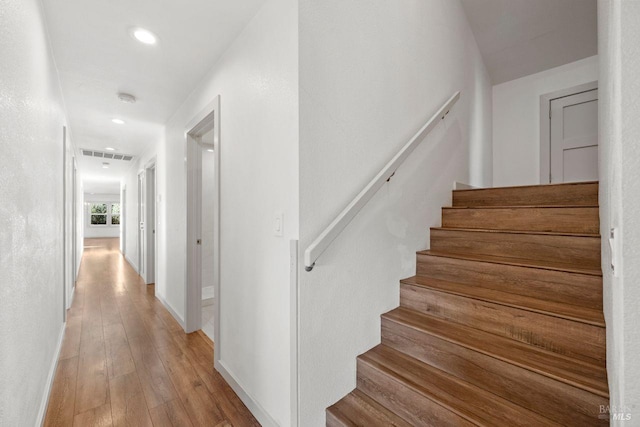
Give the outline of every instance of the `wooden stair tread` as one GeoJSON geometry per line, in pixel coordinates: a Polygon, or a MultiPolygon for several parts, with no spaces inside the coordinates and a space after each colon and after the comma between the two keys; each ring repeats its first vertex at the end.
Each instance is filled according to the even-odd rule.
{"type": "Polygon", "coordinates": [[[584,237],[589,238],[601,238],[600,234],[588,233],[578,233],[560,232],[540,231],[518,230],[482,229],[484,228],[467,228],[445,227],[431,227],[432,230],[446,230],[455,231],[472,232],[485,233],[508,234],[542,235],[559,236],[584,237]]]}
{"type": "Polygon", "coordinates": [[[599,233],[599,210],[597,205],[539,205],[531,204],[524,206],[515,206],[506,204],[498,206],[458,206],[442,208],[442,227],[493,229],[508,230],[522,230],[579,233],[587,233],[592,234],[599,233]]]}
{"type": "Polygon", "coordinates": [[[364,363],[381,372],[395,381],[463,418],[475,425],[486,426],[508,425],[517,426],[558,426],[559,424],[473,385],[384,345],[378,345],[358,358],[360,362],[364,363]]]}
{"type": "Polygon", "coordinates": [[[562,355],[507,338],[417,312],[403,307],[400,307],[382,315],[383,319],[402,324],[426,334],[431,335],[520,367],[606,398],[609,398],[606,371],[605,366],[600,366],[562,355]]]}
{"type": "Polygon", "coordinates": [[[327,426],[330,427],[338,426],[353,427],[386,426],[411,427],[411,425],[403,419],[376,402],[364,393],[356,389],[327,409],[327,426]]]}
{"type": "Polygon", "coordinates": [[[467,210],[484,209],[488,210],[497,209],[529,209],[533,208],[546,209],[552,209],[575,208],[599,208],[599,205],[576,205],[572,204],[562,205],[510,205],[472,206],[448,206],[442,207],[442,209],[463,210],[467,210]]]}
{"type": "Polygon", "coordinates": [[[537,185],[531,185],[512,187],[483,188],[454,190],[452,196],[453,206],[460,206],[518,205],[544,204],[553,205],[598,205],[598,182],[582,182],[580,183],[572,183],[537,185]]]}
{"type": "Polygon", "coordinates": [[[475,192],[487,190],[501,190],[524,189],[544,189],[556,187],[561,188],[561,187],[576,186],[583,186],[588,185],[599,184],[599,181],[580,181],[582,182],[559,183],[535,184],[528,185],[510,186],[497,187],[479,188],[472,188],[456,189],[452,191],[457,192],[466,192],[468,191],[475,192]]]}
{"type": "Polygon", "coordinates": [[[421,276],[414,276],[400,281],[404,284],[426,287],[437,291],[455,294],[457,295],[521,309],[589,324],[605,328],[604,316],[601,310],[597,310],[584,307],[530,297],[487,288],[477,287],[472,285],[452,282],[421,276]]]}
{"type": "Polygon", "coordinates": [[[502,257],[483,255],[478,255],[450,253],[428,250],[416,252],[421,255],[427,255],[439,257],[451,258],[508,265],[559,271],[596,276],[602,276],[602,270],[582,267],[577,267],[572,264],[548,261],[539,261],[526,259],[502,257]]]}

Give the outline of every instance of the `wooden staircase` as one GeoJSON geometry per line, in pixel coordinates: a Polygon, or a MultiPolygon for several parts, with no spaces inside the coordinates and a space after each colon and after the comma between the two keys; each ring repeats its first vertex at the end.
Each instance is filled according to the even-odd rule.
{"type": "Polygon", "coordinates": [[[327,426],[597,426],[609,424],[608,414],[601,418],[600,405],[608,405],[608,389],[605,365],[605,326],[602,311],[602,289],[597,182],[453,191],[453,207],[442,208],[442,227],[431,229],[431,250],[417,253],[417,275],[400,282],[400,307],[382,315],[382,343],[357,358],[357,389],[327,409],[327,426]]]}

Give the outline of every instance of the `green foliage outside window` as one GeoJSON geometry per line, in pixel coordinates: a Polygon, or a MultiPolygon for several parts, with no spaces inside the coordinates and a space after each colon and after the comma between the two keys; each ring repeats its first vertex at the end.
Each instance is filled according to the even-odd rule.
{"type": "Polygon", "coordinates": [[[108,204],[104,203],[92,203],[90,206],[90,221],[91,225],[107,225],[110,217],[110,225],[120,225],[120,203],[113,203],[109,205],[108,204]],[[109,216],[109,207],[110,206],[111,210],[109,216]]]}
{"type": "Polygon", "coordinates": [[[96,204],[92,204],[90,209],[91,213],[91,225],[107,225],[107,204],[97,203],[96,204]]]}
{"type": "Polygon", "coordinates": [[[119,225],[120,223],[120,204],[118,203],[113,203],[111,206],[111,224],[114,225],[119,225]]]}

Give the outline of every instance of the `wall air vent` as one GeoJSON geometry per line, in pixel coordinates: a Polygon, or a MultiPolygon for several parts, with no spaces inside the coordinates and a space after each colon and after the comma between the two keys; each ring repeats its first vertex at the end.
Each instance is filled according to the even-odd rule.
{"type": "Polygon", "coordinates": [[[108,153],[104,152],[85,149],[81,149],[83,156],[103,158],[117,160],[130,161],[136,156],[124,154],[108,153]]]}

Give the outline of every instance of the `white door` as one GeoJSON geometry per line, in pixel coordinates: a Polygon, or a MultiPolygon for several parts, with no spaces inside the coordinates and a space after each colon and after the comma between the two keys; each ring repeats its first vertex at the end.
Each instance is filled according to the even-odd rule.
{"type": "Polygon", "coordinates": [[[588,91],[551,100],[551,142],[550,147],[551,183],[588,181],[598,181],[598,92],[596,88],[588,91]]]}
{"type": "Polygon", "coordinates": [[[145,211],[145,248],[143,251],[146,255],[144,266],[144,276],[147,284],[155,283],[155,263],[156,245],[155,241],[156,225],[155,211],[156,205],[156,182],[155,165],[146,169],[145,175],[146,187],[145,195],[146,199],[144,207],[145,211]]]}

